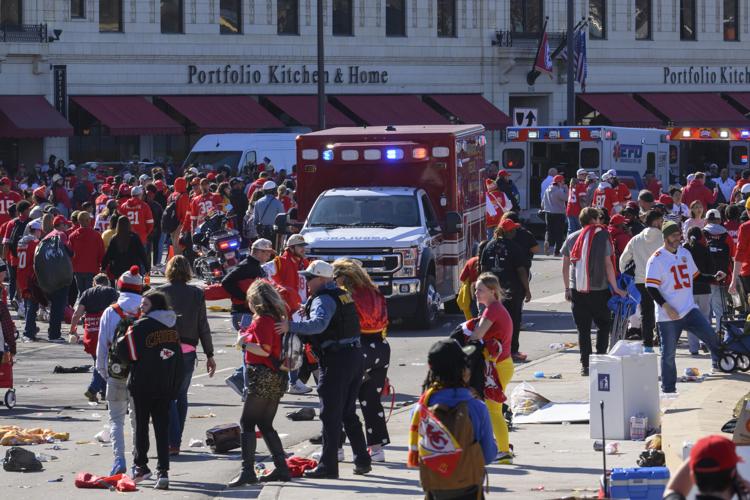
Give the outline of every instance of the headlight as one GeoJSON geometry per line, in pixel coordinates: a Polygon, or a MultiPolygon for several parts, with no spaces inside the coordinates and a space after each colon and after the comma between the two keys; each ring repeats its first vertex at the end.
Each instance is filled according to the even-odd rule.
{"type": "Polygon", "coordinates": [[[396,250],[401,256],[402,267],[394,275],[394,277],[412,277],[416,276],[416,273],[419,256],[419,251],[417,247],[408,247],[410,248],[396,249],[396,250]]]}

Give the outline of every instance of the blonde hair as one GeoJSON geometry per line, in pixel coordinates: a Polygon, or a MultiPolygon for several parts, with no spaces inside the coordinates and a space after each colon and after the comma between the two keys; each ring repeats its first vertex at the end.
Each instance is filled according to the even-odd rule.
{"type": "MultiPolygon", "coordinates": [[[[181,255],[177,255],[168,261],[165,270],[165,276],[169,282],[179,282],[188,283],[192,278],[192,273],[190,264],[187,258],[181,255]]],[[[118,226],[119,228],[119,221],[118,226]]]]}
{"type": "Polygon", "coordinates": [[[333,273],[336,278],[342,278],[344,287],[351,293],[358,288],[367,288],[379,290],[367,273],[358,262],[352,259],[342,258],[333,262],[333,273]]]}
{"type": "Polygon", "coordinates": [[[690,205],[689,210],[690,208],[690,212],[691,218],[696,218],[695,209],[700,208],[702,212],[703,211],[705,212],[703,205],[699,200],[694,200],[690,205]]]}
{"type": "Polygon", "coordinates": [[[254,314],[259,316],[264,315],[268,315],[274,317],[278,322],[287,318],[287,313],[286,304],[274,286],[265,280],[257,280],[252,283],[247,292],[246,296],[249,307],[253,310],[254,314]]]}
{"type": "Polygon", "coordinates": [[[502,288],[498,279],[494,274],[487,272],[480,274],[475,284],[481,284],[487,288],[495,295],[496,299],[502,301],[506,299],[507,297],[506,291],[502,288]]]}

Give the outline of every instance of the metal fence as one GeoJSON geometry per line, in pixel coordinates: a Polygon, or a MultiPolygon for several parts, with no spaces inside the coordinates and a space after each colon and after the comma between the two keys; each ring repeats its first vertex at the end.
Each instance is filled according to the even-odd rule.
{"type": "Polygon", "coordinates": [[[22,25],[12,24],[0,23],[0,41],[12,43],[47,43],[48,39],[48,32],[46,24],[20,24],[22,25]]]}

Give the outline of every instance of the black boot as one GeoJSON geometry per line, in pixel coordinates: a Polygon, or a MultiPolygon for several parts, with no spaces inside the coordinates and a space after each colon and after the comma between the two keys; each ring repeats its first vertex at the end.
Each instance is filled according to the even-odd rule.
{"type": "Polygon", "coordinates": [[[286,455],[283,449],[283,446],[276,430],[262,434],[269,450],[272,456],[275,467],[274,471],[267,475],[261,477],[260,482],[270,482],[277,481],[286,482],[291,480],[290,473],[286,461],[286,455]]]}
{"type": "Polygon", "coordinates": [[[254,431],[248,432],[242,432],[241,437],[242,465],[241,472],[227,484],[231,488],[238,487],[249,484],[256,484],[258,480],[255,472],[254,465],[256,446],[256,439],[254,431]]]}

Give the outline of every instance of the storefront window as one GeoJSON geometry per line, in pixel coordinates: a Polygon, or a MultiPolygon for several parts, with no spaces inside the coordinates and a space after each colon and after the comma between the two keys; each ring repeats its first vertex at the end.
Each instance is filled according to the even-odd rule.
{"type": "Polygon", "coordinates": [[[220,34],[242,34],[241,0],[220,0],[220,34]]]}
{"type": "Polygon", "coordinates": [[[723,14],[724,36],[724,41],[738,41],[739,39],[738,21],[739,15],[739,4],[738,0],[724,0],[723,5],[724,9],[723,14]]]}
{"type": "Polygon", "coordinates": [[[176,34],[183,33],[183,0],[161,0],[161,33],[166,34],[176,34]]]}
{"type": "Polygon", "coordinates": [[[386,36],[393,37],[401,37],[406,36],[406,0],[386,0],[386,36]]]}
{"type": "Polygon", "coordinates": [[[122,17],[122,0],[99,0],[99,32],[123,32],[122,17]]]}
{"type": "Polygon", "coordinates": [[[333,0],[333,7],[332,18],[333,22],[332,27],[332,34],[339,36],[349,36],[353,35],[353,0],[333,0]]]}
{"type": "Polygon", "coordinates": [[[636,0],[636,40],[650,40],[652,35],[651,32],[651,24],[652,0],[636,0]]]}
{"type": "Polygon", "coordinates": [[[439,37],[457,37],[456,22],[456,0],[437,0],[437,33],[439,37]]]}
{"type": "Polygon", "coordinates": [[[284,35],[295,35],[299,34],[299,26],[298,22],[299,16],[299,5],[298,0],[278,0],[277,7],[277,33],[284,35]]]}
{"type": "Polygon", "coordinates": [[[590,0],[589,5],[589,35],[590,39],[597,39],[601,40],[606,39],[606,0],[590,0]]]}
{"type": "Polygon", "coordinates": [[[697,39],[696,34],[696,0],[680,0],[680,36],[681,40],[687,40],[691,41],[697,39]]]}
{"type": "Polygon", "coordinates": [[[515,33],[531,33],[536,34],[542,32],[543,20],[543,0],[510,0],[511,31],[515,33]]]}
{"type": "Polygon", "coordinates": [[[71,10],[71,18],[85,18],[85,0],[71,0],[70,6],[71,10]]]}

